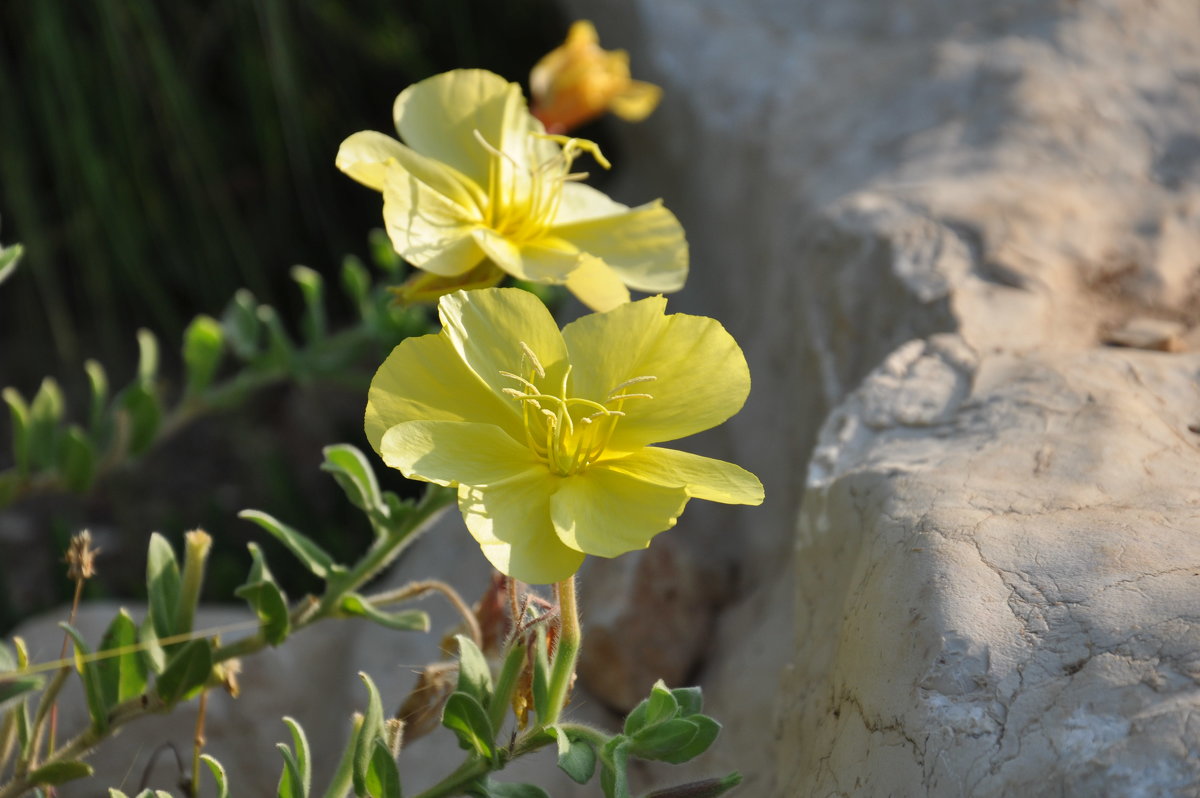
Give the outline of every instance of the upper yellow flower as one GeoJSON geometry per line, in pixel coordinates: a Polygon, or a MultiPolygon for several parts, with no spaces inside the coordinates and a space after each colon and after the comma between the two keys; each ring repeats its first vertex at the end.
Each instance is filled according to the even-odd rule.
{"type": "Polygon", "coordinates": [[[457,278],[491,262],[507,273],[535,282],[564,284],[590,308],[605,311],[629,300],[629,288],[647,292],[672,292],[682,287],[687,275],[688,253],[685,237],[675,216],[656,201],[632,209],[577,181],[584,176],[571,171],[572,162],[584,151],[606,164],[593,142],[544,134],[541,124],[529,114],[519,86],[484,70],[454,70],[410,86],[397,97],[394,109],[395,126],[406,144],[373,130],[355,133],[342,143],[335,163],[354,179],[384,193],[384,223],[395,250],[413,265],[443,278],[457,278]]]}
{"type": "Polygon", "coordinates": [[[596,30],[590,22],[580,20],[571,25],[565,42],[542,58],[531,71],[530,84],[534,115],[552,132],[566,132],[609,111],[629,121],[641,121],[656,108],[661,96],[661,88],[656,85],[631,79],[628,54],[624,51],[607,51],[600,47],[596,30]]]}
{"type": "Polygon", "coordinates": [[[586,554],[608,557],[647,547],[653,535],[672,527],[690,498],[759,505],[764,494],[756,476],[731,463],[652,445],[688,436],[719,424],[741,409],[750,388],[749,369],[738,345],[715,319],[664,312],[665,301],[660,295],[583,317],[560,330],[538,298],[519,289],[489,289],[452,293],[439,301],[442,333],[407,339],[394,349],[373,379],[364,423],[368,439],[387,464],[413,478],[458,487],[459,504],[468,528],[496,569],[527,583],[547,583],[565,580],[579,568],[586,554]]]}

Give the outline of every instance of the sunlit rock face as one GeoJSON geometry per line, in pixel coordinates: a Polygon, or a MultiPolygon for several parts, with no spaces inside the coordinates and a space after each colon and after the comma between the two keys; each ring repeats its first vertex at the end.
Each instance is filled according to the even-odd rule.
{"type": "Polygon", "coordinates": [[[664,102],[637,128],[617,125],[618,199],[656,185],[689,231],[692,277],[675,306],[722,318],[747,351],[755,384],[745,413],[709,446],[764,476],[768,504],[752,519],[717,516],[693,523],[693,538],[709,556],[728,551],[735,583],[699,672],[714,710],[733,732],[711,757],[748,772],[748,792],[763,795],[1171,795],[1198,790],[1200,741],[1196,726],[1200,539],[1196,333],[1200,254],[1200,8],[1191,2],[993,3],[611,1],[571,6],[594,19],[603,39],[631,50],[634,74],[664,86],[664,102]],[[1130,342],[1157,352],[1109,348],[1104,341],[1130,342]]]}

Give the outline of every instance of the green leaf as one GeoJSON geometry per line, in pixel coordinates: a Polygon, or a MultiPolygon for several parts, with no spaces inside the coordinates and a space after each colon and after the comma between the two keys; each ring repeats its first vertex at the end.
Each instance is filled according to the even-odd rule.
{"type": "Polygon", "coordinates": [[[403,267],[403,261],[395,250],[393,244],[385,231],[375,227],[368,233],[368,239],[372,261],[379,269],[392,276],[398,275],[403,267]]]}
{"type": "Polygon", "coordinates": [[[89,764],[76,760],[67,760],[48,764],[38,768],[28,775],[28,783],[32,785],[53,786],[88,777],[92,775],[94,769],[89,764]]]}
{"type": "Polygon", "coordinates": [[[606,798],[630,798],[627,769],[629,753],[627,740],[620,736],[616,736],[604,747],[600,757],[603,767],[601,774],[601,786],[606,798]]]}
{"type": "Polygon", "coordinates": [[[125,650],[119,654],[98,660],[96,664],[105,704],[110,707],[139,695],[145,690],[148,680],[147,667],[145,661],[136,648],[138,640],[137,626],[125,610],[121,609],[104,634],[100,647],[101,652],[125,650]]]}
{"type": "Polygon", "coordinates": [[[305,302],[305,315],[302,323],[302,327],[306,340],[312,343],[320,340],[326,336],[327,322],[324,295],[323,278],[319,273],[305,266],[297,265],[291,269],[291,276],[300,287],[305,302]]]}
{"type": "Polygon", "coordinates": [[[655,760],[664,758],[691,742],[699,732],[698,724],[682,718],[674,718],[644,728],[631,738],[630,753],[641,758],[655,760]]]}
{"type": "Polygon", "coordinates": [[[498,782],[487,778],[480,786],[470,791],[471,795],[483,798],[550,798],[549,794],[541,788],[535,785],[523,783],[512,783],[498,782]]]}
{"type": "Polygon", "coordinates": [[[341,610],[349,615],[363,617],[388,628],[404,631],[416,631],[427,632],[430,628],[430,619],[426,612],[419,610],[407,610],[391,613],[381,611],[361,595],[354,593],[347,593],[342,600],[341,610]]]}
{"type": "Polygon", "coordinates": [[[353,779],[356,796],[362,796],[366,791],[366,782],[374,749],[374,741],[383,737],[384,733],[382,705],[379,693],[374,683],[366,673],[360,672],[359,676],[365,684],[369,694],[368,706],[363,723],[355,740],[353,779]]]}
{"type": "Polygon", "coordinates": [[[229,798],[229,791],[227,783],[227,776],[224,767],[213,757],[208,754],[202,754],[200,758],[207,765],[211,772],[217,788],[217,794],[216,798],[229,798]]]}
{"type": "Polygon", "coordinates": [[[387,514],[387,509],[383,502],[376,476],[364,454],[357,448],[348,444],[338,444],[325,447],[323,451],[325,459],[320,468],[332,474],[351,502],[360,509],[368,513],[377,513],[382,516],[387,514]]]}
{"type": "Polygon", "coordinates": [[[710,717],[700,714],[687,716],[686,720],[696,725],[699,729],[693,738],[684,745],[662,755],[657,758],[662,761],[674,764],[684,763],[705,752],[717,738],[721,729],[720,723],[710,717]]]}
{"type": "Polygon", "coordinates": [[[156,638],[168,638],[178,631],[174,626],[180,597],[181,585],[181,576],[175,553],[170,544],[163,536],[156,532],[151,535],[148,549],[147,568],[147,585],[151,616],[156,638]]]}
{"type": "Polygon", "coordinates": [[[255,523],[271,534],[277,539],[316,576],[323,579],[328,579],[334,566],[332,558],[319,546],[303,534],[265,513],[255,510],[244,510],[238,514],[238,517],[255,523]]]}
{"type": "Polygon", "coordinates": [[[560,727],[553,727],[557,740],[558,755],[557,760],[558,767],[579,784],[585,784],[593,777],[597,758],[593,746],[584,740],[572,739],[570,735],[560,727]]]}
{"type": "Polygon", "coordinates": [[[106,412],[109,386],[106,372],[102,364],[93,359],[89,359],[85,362],[84,367],[89,383],[91,398],[89,412],[89,428],[97,440],[106,440],[105,435],[109,432],[106,412]]]}
{"type": "Polygon", "coordinates": [[[184,644],[168,661],[166,667],[156,680],[156,689],[161,700],[169,706],[191,697],[203,687],[208,680],[213,666],[211,645],[207,639],[194,639],[184,644]]]}
{"type": "Polygon", "coordinates": [[[237,291],[222,315],[222,327],[234,353],[242,360],[249,361],[258,353],[260,345],[261,329],[257,314],[257,302],[252,293],[244,288],[237,291]]]}
{"type": "Polygon", "coordinates": [[[277,311],[269,305],[260,305],[257,312],[259,320],[267,331],[267,351],[259,361],[266,366],[290,369],[293,363],[295,347],[284,327],[277,311]]]}
{"type": "Polygon", "coordinates": [[[72,639],[74,643],[76,669],[82,678],[87,706],[93,729],[100,733],[106,732],[109,724],[108,713],[109,705],[106,703],[98,665],[95,661],[89,661],[91,652],[80,632],[67,623],[58,624],[72,639]]]}
{"type": "Polygon", "coordinates": [[[357,257],[348,256],[343,259],[341,279],[346,294],[357,307],[365,320],[373,315],[373,307],[370,300],[369,292],[371,284],[370,274],[357,257]]]}
{"type": "Polygon", "coordinates": [[[367,793],[374,798],[402,798],[400,779],[396,760],[382,738],[376,738],[373,745],[369,767],[366,776],[367,793]]]}
{"type": "Polygon", "coordinates": [[[679,712],[679,705],[673,694],[660,679],[652,688],[650,697],[639,703],[627,717],[624,726],[624,733],[630,737],[642,729],[676,716],[679,712]]]}
{"type": "Polygon", "coordinates": [[[5,248],[0,248],[0,283],[2,283],[7,279],[15,272],[16,266],[23,254],[23,246],[16,244],[5,248]]]}
{"type": "Polygon", "coordinates": [[[285,743],[277,743],[276,747],[284,758],[284,766],[277,788],[277,798],[307,798],[307,793],[297,760],[291,749],[285,743]]]}
{"type": "Polygon", "coordinates": [[[703,704],[702,691],[699,686],[690,687],[676,688],[670,690],[678,705],[681,716],[687,716],[697,714],[702,711],[703,704]]]}
{"type": "Polygon", "coordinates": [[[156,674],[161,674],[166,665],[166,652],[159,642],[156,634],[152,617],[148,613],[139,627],[139,636],[142,658],[148,670],[156,674]]]}
{"type": "Polygon", "coordinates": [[[307,797],[310,791],[312,774],[311,767],[311,753],[305,732],[298,722],[293,718],[284,716],[283,721],[288,727],[292,738],[295,755],[295,759],[303,790],[303,795],[307,797]]]}
{"type": "Polygon", "coordinates": [[[182,357],[186,373],[185,395],[193,396],[207,389],[212,382],[222,358],[224,347],[224,335],[220,323],[210,316],[198,314],[185,330],[183,337],[182,357]]]}
{"type": "Polygon", "coordinates": [[[27,692],[41,688],[44,683],[44,678],[37,675],[29,675],[27,676],[16,676],[0,679],[0,711],[7,710],[14,701],[27,692]]]}
{"type": "Polygon", "coordinates": [[[89,488],[95,473],[96,455],[91,442],[84,430],[77,425],[71,424],[62,439],[59,468],[66,486],[70,491],[81,493],[89,488]]]}
{"type": "Polygon", "coordinates": [[[354,756],[356,752],[357,741],[363,725],[363,716],[356,714],[352,722],[352,727],[348,742],[344,750],[334,775],[325,793],[323,798],[344,798],[353,785],[354,756]]]}
{"type": "Polygon", "coordinates": [[[0,395],[9,406],[12,431],[14,460],[18,470],[23,475],[27,474],[31,468],[30,457],[30,410],[22,395],[15,389],[10,387],[3,390],[0,395]]]}
{"type": "Polygon", "coordinates": [[[493,685],[490,667],[482,652],[471,639],[463,635],[455,635],[459,651],[459,673],[456,690],[471,696],[486,710],[490,704],[493,690],[493,685]]]}
{"type": "Polygon", "coordinates": [[[473,696],[463,692],[454,692],[448,698],[443,710],[442,724],[453,732],[458,739],[461,748],[471,751],[490,761],[495,761],[496,752],[493,742],[495,735],[486,711],[473,696]]]}
{"type": "Polygon", "coordinates": [[[57,454],[60,422],[64,412],[64,399],[60,388],[53,378],[45,377],[29,408],[28,454],[31,468],[35,470],[51,466],[57,461],[57,454]]]}
{"type": "Polygon", "coordinates": [[[643,798],[718,798],[738,786],[742,780],[741,774],[735,771],[722,778],[714,778],[675,786],[653,791],[643,798]]]}
{"type": "Polygon", "coordinates": [[[141,454],[153,443],[161,422],[162,412],[159,401],[151,383],[135,382],[122,391],[116,401],[120,411],[127,421],[128,435],[127,447],[130,454],[135,455],[141,454]]]}
{"type": "Polygon", "coordinates": [[[156,337],[150,330],[143,328],[136,332],[139,351],[138,370],[138,380],[145,385],[151,385],[157,377],[160,362],[158,341],[156,337]]]}
{"type": "Polygon", "coordinates": [[[290,617],[286,597],[273,578],[263,559],[260,547],[252,542],[248,546],[252,559],[250,572],[245,583],[234,591],[235,595],[247,601],[257,614],[265,640],[272,646],[278,645],[286,638],[290,630],[290,617]]]}
{"type": "Polygon", "coordinates": [[[532,683],[532,691],[534,706],[539,719],[543,719],[549,717],[551,710],[549,692],[549,682],[550,670],[547,637],[544,624],[537,627],[534,645],[534,653],[532,683]]]}

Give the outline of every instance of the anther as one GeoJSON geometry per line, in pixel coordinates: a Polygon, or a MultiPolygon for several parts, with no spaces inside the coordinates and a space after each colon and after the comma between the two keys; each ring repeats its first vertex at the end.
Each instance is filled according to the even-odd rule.
{"type": "Polygon", "coordinates": [[[546,374],[545,370],[532,349],[522,340],[520,345],[524,354],[530,361],[532,365],[539,377],[545,378],[546,374]]]}

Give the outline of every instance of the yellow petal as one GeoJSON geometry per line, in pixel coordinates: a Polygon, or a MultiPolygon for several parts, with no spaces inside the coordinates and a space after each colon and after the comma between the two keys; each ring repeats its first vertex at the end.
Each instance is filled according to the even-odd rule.
{"type": "Polygon", "coordinates": [[[559,488],[550,499],[551,516],[559,539],[570,548],[597,556],[614,557],[629,551],[646,548],[655,535],[672,527],[689,499],[687,492],[682,487],[668,487],[645,481],[631,475],[610,470],[601,464],[576,475],[562,478],[559,488]]]}
{"type": "Polygon", "coordinates": [[[518,406],[495,393],[462,362],[447,336],[441,334],[408,338],[395,347],[374,376],[369,390],[365,421],[366,437],[375,450],[379,452],[384,433],[397,423],[420,420],[469,421],[498,425],[511,435],[524,436],[524,428],[518,406]]]}
{"type": "Polygon", "coordinates": [[[399,164],[393,163],[388,167],[384,187],[384,219],[386,229],[396,251],[413,265],[439,275],[450,277],[464,273],[475,267],[485,255],[470,235],[479,225],[478,208],[460,205],[416,178],[399,164]]]}
{"type": "Polygon", "coordinates": [[[621,458],[604,462],[603,467],[661,485],[686,488],[689,497],[731,504],[760,505],[764,498],[763,486],[755,475],[735,464],[686,452],[656,447],[646,447],[621,458]]]}
{"type": "Polygon", "coordinates": [[[682,438],[720,424],[741,409],[749,392],[750,378],[744,355],[730,334],[714,319],[680,314],[664,315],[665,299],[652,297],[620,306],[609,312],[588,315],[566,326],[562,333],[574,367],[572,378],[575,395],[602,402],[617,385],[635,377],[654,377],[625,390],[630,393],[645,393],[654,398],[630,398],[619,408],[627,414],[618,421],[608,447],[614,451],[633,451],[645,445],[682,438]]]}
{"type": "Polygon", "coordinates": [[[383,191],[388,163],[396,157],[396,153],[403,147],[401,143],[390,137],[374,131],[362,131],[353,134],[344,140],[340,146],[335,161],[336,167],[361,183],[378,191],[383,191]]]}
{"type": "Polygon", "coordinates": [[[637,290],[649,292],[668,292],[680,289],[686,280],[688,269],[688,247],[683,230],[676,217],[659,200],[617,214],[554,226],[551,232],[575,245],[582,251],[601,259],[618,272],[626,285],[637,290]]]}
{"type": "Polygon", "coordinates": [[[396,99],[393,114],[397,130],[408,145],[422,154],[450,165],[481,186],[487,185],[491,155],[477,140],[475,131],[494,146],[502,146],[506,138],[513,138],[518,131],[505,131],[505,124],[521,123],[521,135],[531,128],[532,117],[522,118],[507,107],[515,103],[524,108],[519,86],[485,70],[471,69],[446,72],[407,87],[396,99]]]}
{"type": "Polygon", "coordinates": [[[562,581],[575,573],[584,560],[584,554],[566,547],[557,537],[550,515],[550,499],[558,480],[546,474],[541,477],[528,475],[497,488],[473,488],[462,485],[459,490],[459,506],[469,531],[480,545],[486,558],[502,573],[531,584],[544,584],[562,581]]]}
{"type": "Polygon", "coordinates": [[[534,472],[549,478],[545,465],[524,445],[514,440],[500,427],[482,423],[449,421],[409,421],[392,426],[382,437],[380,453],[386,465],[398,469],[406,476],[445,485],[493,486],[503,484],[534,472]]]}
{"type": "Polygon", "coordinates": [[[527,378],[530,366],[522,344],[532,351],[542,367],[553,376],[565,367],[566,349],[556,323],[543,303],[531,293],[516,288],[494,288],[449,294],[439,300],[439,313],[444,331],[461,359],[501,397],[505,388],[520,388],[515,381],[500,374],[506,371],[527,378]]]}
{"type": "Polygon", "coordinates": [[[579,266],[568,274],[566,281],[567,288],[584,304],[594,311],[607,311],[630,301],[630,295],[620,275],[603,261],[588,254],[578,258],[579,266]]]}
{"type": "Polygon", "coordinates": [[[503,279],[504,273],[489,260],[485,260],[471,270],[455,277],[444,277],[419,270],[415,271],[399,286],[389,288],[402,304],[410,304],[434,302],[443,295],[459,290],[469,290],[494,287],[503,279]]]}
{"type": "Polygon", "coordinates": [[[560,206],[555,218],[555,224],[561,226],[581,221],[617,215],[629,211],[629,207],[613,200],[602,192],[584,183],[572,181],[563,184],[560,206]]]}
{"type": "Polygon", "coordinates": [[[657,85],[641,81],[631,80],[623,91],[614,96],[610,103],[610,109],[618,116],[627,121],[634,122],[642,121],[654,111],[661,99],[662,89],[657,85]]]}

